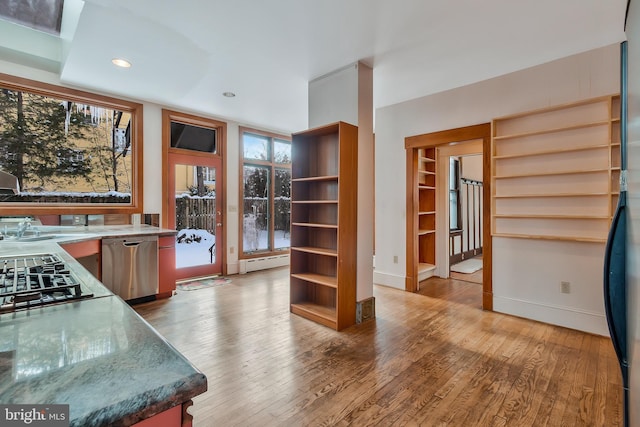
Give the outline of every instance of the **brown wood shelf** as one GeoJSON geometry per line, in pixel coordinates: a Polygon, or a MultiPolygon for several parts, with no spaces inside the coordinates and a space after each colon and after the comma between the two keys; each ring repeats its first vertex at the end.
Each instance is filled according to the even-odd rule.
{"type": "Polygon", "coordinates": [[[435,230],[427,229],[419,229],[418,231],[418,235],[424,235],[431,234],[435,234],[436,231],[435,230]]]}
{"type": "Polygon", "coordinates": [[[428,175],[435,175],[435,172],[429,171],[419,170],[418,172],[419,174],[428,175]]]}
{"type": "Polygon", "coordinates": [[[418,215],[435,215],[436,213],[436,211],[420,211],[419,210],[418,215]]]}
{"type": "Polygon", "coordinates": [[[501,175],[496,175],[492,178],[497,179],[503,179],[522,178],[531,177],[554,176],[568,175],[585,174],[589,174],[596,173],[609,172],[609,168],[604,169],[597,169],[577,170],[557,171],[547,172],[531,173],[523,174],[501,175]]]}
{"type": "Polygon", "coordinates": [[[301,280],[319,285],[330,287],[335,289],[338,285],[337,278],[333,276],[329,276],[315,273],[292,273],[291,277],[297,278],[301,280]]]}
{"type": "Polygon", "coordinates": [[[606,192],[600,192],[598,193],[555,193],[533,194],[526,194],[504,195],[493,195],[493,199],[501,199],[524,198],[561,198],[584,197],[598,197],[607,196],[610,194],[606,192]]]}
{"type": "Polygon", "coordinates": [[[430,186],[419,184],[418,187],[419,190],[435,190],[435,188],[434,186],[430,186]]]}
{"type": "Polygon", "coordinates": [[[418,158],[420,162],[421,161],[422,161],[430,163],[434,163],[435,161],[435,159],[427,157],[422,157],[422,156],[418,158]]]}
{"type": "Polygon", "coordinates": [[[539,240],[564,241],[580,242],[595,243],[606,243],[606,238],[594,238],[571,236],[550,236],[542,235],[520,234],[496,233],[492,233],[492,237],[504,237],[508,238],[529,239],[539,240]]]}
{"type": "Polygon", "coordinates": [[[538,156],[554,154],[559,154],[577,152],[583,151],[598,150],[609,149],[609,144],[603,144],[599,145],[568,148],[556,150],[549,150],[534,152],[515,154],[511,155],[507,155],[493,156],[493,159],[498,160],[518,158],[538,156]]]}
{"type": "Polygon", "coordinates": [[[303,223],[298,222],[294,223],[291,223],[292,226],[304,227],[317,228],[338,229],[338,225],[331,224],[313,223],[303,223]]]}
{"type": "Polygon", "coordinates": [[[609,218],[609,215],[590,216],[588,215],[562,215],[540,214],[494,214],[493,217],[496,218],[502,218],[525,219],[566,219],[571,220],[575,219],[588,220],[605,220],[609,218]]]}
{"type": "Polygon", "coordinates": [[[338,254],[336,249],[331,249],[315,247],[293,247],[289,248],[293,251],[297,251],[315,254],[330,256],[337,257],[338,254]]]}
{"type": "Polygon", "coordinates": [[[314,302],[298,302],[290,304],[290,309],[292,313],[299,315],[324,325],[335,329],[336,325],[337,313],[335,307],[329,307],[313,303],[314,302]]]}
{"type": "Polygon", "coordinates": [[[306,177],[292,178],[291,182],[303,182],[324,181],[334,181],[338,180],[338,175],[327,175],[323,176],[314,176],[306,177]]]}
{"type": "Polygon", "coordinates": [[[423,273],[432,270],[434,270],[436,266],[434,264],[426,263],[419,263],[418,266],[418,273],[423,273]]]}
{"type": "Polygon", "coordinates": [[[294,201],[291,201],[292,204],[336,204],[339,202],[336,200],[298,200],[294,201]]]}
{"type": "Polygon", "coordinates": [[[498,136],[494,136],[493,139],[495,141],[500,141],[510,139],[554,133],[599,126],[608,126],[610,122],[607,120],[603,121],[600,121],[561,127],[552,128],[548,129],[543,129],[535,131],[519,133],[520,134],[514,134],[498,136]]]}

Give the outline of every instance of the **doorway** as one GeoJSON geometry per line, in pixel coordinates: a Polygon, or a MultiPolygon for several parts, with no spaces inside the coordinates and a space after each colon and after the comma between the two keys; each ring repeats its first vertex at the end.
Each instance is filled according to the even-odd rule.
{"type": "Polygon", "coordinates": [[[224,274],[225,245],[224,240],[224,192],[223,153],[225,129],[224,123],[180,113],[164,110],[163,115],[163,152],[165,160],[163,164],[163,192],[166,202],[163,206],[163,226],[177,230],[175,248],[176,257],[175,262],[176,279],[179,280],[224,274]]]}
{"type": "Polygon", "coordinates": [[[169,210],[172,214],[169,218],[168,227],[177,230],[176,241],[176,277],[180,279],[221,274],[222,270],[221,256],[219,254],[219,238],[222,234],[222,209],[219,194],[219,172],[221,168],[219,159],[171,153],[169,157],[169,180],[170,186],[169,193],[175,196],[169,198],[169,210]]]}
{"type": "Polygon", "coordinates": [[[450,229],[448,216],[449,190],[441,184],[444,170],[445,182],[449,169],[449,157],[455,155],[483,153],[482,167],[483,187],[481,216],[483,248],[482,267],[482,309],[493,310],[491,239],[491,206],[490,199],[491,189],[490,174],[491,127],[490,123],[477,125],[420,135],[405,138],[405,147],[407,151],[407,252],[406,291],[417,292],[419,288],[419,261],[416,255],[419,248],[416,237],[420,235],[419,223],[415,218],[420,214],[419,205],[419,192],[415,184],[418,180],[417,160],[421,151],[427,148],[435,148],[438,152],[438,163],[436,167],[438,182],[436,190],[435,265],[435,275],[446,278],[449,274],[449,257],[448,242],[450,229]],[[462,147],[469,152],[458,152],[462,147]],[[476,147],[470,148],[472,144],[476,147]]]}
{"type": "Polygon", "coordinates": [[[449,257],[449,278],[482,285],[482,255],[483,247],[482,224],[483,183],[482,168],[483,161],[481,153],[475,154],[449,156],[448,190],[449,194],[448,206],[449,230],[449,239],[447,240],[449,257]]]}

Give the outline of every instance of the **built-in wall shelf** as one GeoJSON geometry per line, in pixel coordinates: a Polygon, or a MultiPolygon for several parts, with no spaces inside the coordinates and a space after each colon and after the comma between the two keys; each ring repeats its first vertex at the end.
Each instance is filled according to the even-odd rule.
{"type": "Polygon", "coordinates": [[[493,120],[491,148],[492,192],[492,235],[497,236],[519,238],[590,242],[605,242],[619,190],[620,148],[620,99],[617,95],[592,99],[566,105],[552,107],[514,115],[493,120]]]}
{"type": "Polygon", "coordinates": [[[430,148],[419,148],[414,154],[416,167],[415,172],[415,176],[413,184],[417,190],[417,203],[410,214],[415,218],[416,226],[414,229],[414,237],[417,242],[417,254],[415,254],[418,264],[418,280],[425,280],[435,269],[436,196],[436,149],[432,147],[430,148]]]}

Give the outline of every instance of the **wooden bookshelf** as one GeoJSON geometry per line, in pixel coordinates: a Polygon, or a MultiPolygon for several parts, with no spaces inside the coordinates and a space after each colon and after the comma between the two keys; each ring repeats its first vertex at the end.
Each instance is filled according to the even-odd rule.
{"type": "Polygon", "coordinates": [[[418,242],[418,252],[417,256],[418,264],[418,282],[429,277],[435,268],[435,264],[436,198],[436,149],[432,147],[430,148],[421,148],[417,150],[417,168],[416,183],[418,194],[418,202],[417,211],[413,214],[417,216],[417,231],[416,238],[418,242]]]}
{"type": "Polygon", "coordinates": [[[357,239],[356,228],[357,198],[357,127],[341,122],[294,134],[292,140],[292,178],[290,308],[291,312],[337,330],[343,329],[354,324],[356,319],[356,253],[357,239]]]}
{"type": "Polygon", "coordinates": [[[514,115],[493,120],[491,148],[492,190],[492,235],[506,237],[593,242],[605,242],[618,191],[620,146],[619,135],[619,96],[608,96],[514,115]]]}

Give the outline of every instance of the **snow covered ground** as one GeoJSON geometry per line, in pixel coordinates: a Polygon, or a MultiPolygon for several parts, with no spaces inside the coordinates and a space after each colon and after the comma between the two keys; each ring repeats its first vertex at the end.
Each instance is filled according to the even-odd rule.
{"type": "Polygon", "coordinates": [[[184,229],[177,232],[176,253],[176,268],[180,268],[208,264],[212,262],[211,254],[209,250],[213,245],[213,262],[215,262],[215,243],[216,239],[214,235],[205,230],[191,229],[184,229]],[[185,238],[181,243],[179,240],[180,236],[185,236],[185,238]],[[193,237],[200,238],[200,241],[192,240],[193,237]]]}
{"type": "MultiPolygon", "coordinates": [[[[186,238],[181,242],[176,242],[176,268],[181,268],[208,264],[212,263],[211,254],[209,250],[215,243],[216,239],[214,235],[205,230],[189,229],[179,230],[177,237],[184,235],[186,238]],[[197,237],[201,241],[193,240],[193,237],[197,237]]],[[[290,234],[280,230],[276,230],[275,235],[275,248],[284,248],[290,246],[290,234]]],[[[268,247],[266,231],[259,231],[259,248],[264,250],[268,247]]],[[[215,262],[216,249],[214,245],[213,258],[213,262],[215,262]]],[[[243,246],[247,247],[247,242],[245,241],[243,246]]]]}

